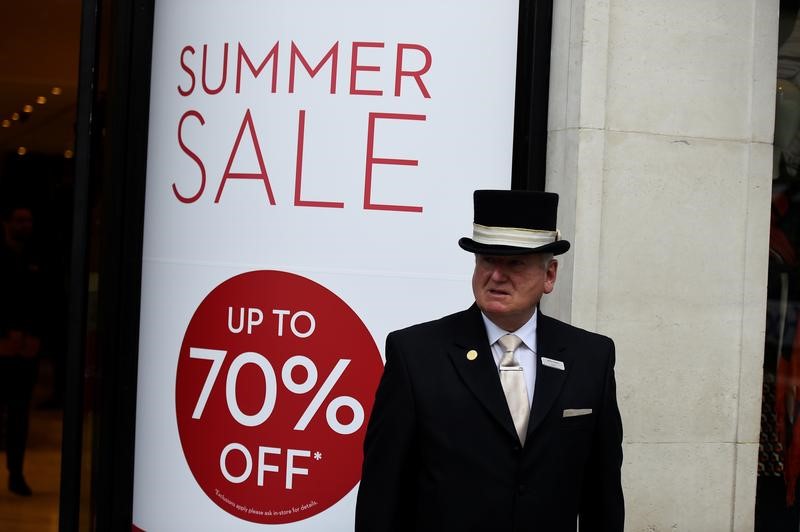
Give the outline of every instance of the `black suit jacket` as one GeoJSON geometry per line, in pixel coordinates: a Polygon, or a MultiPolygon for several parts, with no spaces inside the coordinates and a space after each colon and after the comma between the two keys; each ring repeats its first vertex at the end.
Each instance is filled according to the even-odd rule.
{"type": "Polygon", "coordinates": [[[474,304],[469,310],[388,334],[386,345],[386,362],[365,437],[363,470],[356,511],[356,532],[409,531],[463,532],[468,531],[528,531],[547,532],[574,531],[580,515],[580,531],[623,531],[624,507],[620,481],[622,425],[616,399],[614,373],[614,345],[612,340],[539,314],[537,320],[537,370],[532,409],[525,446],[521,446],[508,409],[479,309],[474,304]],[[542,356],[563,362],[564,370],[542,364],[542,356]],[[567,409],[591,409],[591,414],[563,417],[567,409]],[[468,360],[468,351],[477,350],[477,359],[468,360]]]}

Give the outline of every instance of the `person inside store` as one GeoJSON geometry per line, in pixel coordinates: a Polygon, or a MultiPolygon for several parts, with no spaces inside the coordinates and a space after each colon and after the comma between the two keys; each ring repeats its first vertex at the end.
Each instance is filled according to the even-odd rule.
{"type": "Polygon", "coordinates": [[[592,531],[619,532],[624,527],[624,503],[621,483],[622,423],[615,392],[615,349],[612,339],[574,327],[543,314],[539,306],[543,295],[552,292],[557,278],[558,257],[571,247],[556,228],[558,195],[533,191],[475,190],[473,236],[459,239],[460,248],[475,255],[472,285],[475,303],[467,310],[388,334],[386,342],[386,365],[378,387],[365,438],[362,478],[357,498],[355,530],[359,532],[400,531],[592,531]]]}
{"type": "Polygon", "coordinates": [[[2,220],[3,232],[0,241],[0,333],[0,406],[5,407],[5,438],[8,473],[8,488],[12,493],[22,496],[31,496],[32,492],[23,475],[23,466],[28,430],[31,398],[36,376],[41,324],[38,318],[44,301],[41,294],[40,266],[32,245],[33,225],[33,215],[30,208],[20,205],[14,205],[3,210],[2,220]]]}

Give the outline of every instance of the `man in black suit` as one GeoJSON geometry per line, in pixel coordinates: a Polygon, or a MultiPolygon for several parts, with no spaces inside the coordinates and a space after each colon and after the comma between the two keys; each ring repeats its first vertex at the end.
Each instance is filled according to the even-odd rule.
{"type": "Polygon", "coordinates": [[[620,478],[622,426],[616,399],[613,340],[544,316],[538,308],[542,295],[553,291],[558,263],[554,256],[566,252],[570,246],[555,229],[558,196],[553,193],[491,190],[475,192],[473,238],[462,238],[458,245],[476,255],[472,286],[476,304],[464,311],[388,334],[386,345],[386,366],[377,392],[365,439],[363,471],[356,511],[356,532],[404,531],[464,532],[469,531],[595,531],[614,532],[623,531],[624,507],[620,478]]]}

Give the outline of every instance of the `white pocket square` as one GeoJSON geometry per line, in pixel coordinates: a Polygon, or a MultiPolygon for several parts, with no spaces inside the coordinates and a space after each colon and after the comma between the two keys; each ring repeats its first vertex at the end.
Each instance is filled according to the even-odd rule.
{"type": "Polygon", "coordinates": [[[588,408],[589,409],[567,409],[563,410],[563,418],[587,415],[592,413],[592,409],[588,408]]]}

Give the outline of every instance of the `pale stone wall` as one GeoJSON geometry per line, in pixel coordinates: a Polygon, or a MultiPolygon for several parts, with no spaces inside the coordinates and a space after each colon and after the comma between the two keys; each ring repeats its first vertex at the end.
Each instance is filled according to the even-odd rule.
{"type": "Polygon", "coordinates": [[[761,387],[771,180],[778,0],[555,0],[550,88],[547,189],[561,194],[559,226],[575,247],[562,259],[557,290],[544,305],[546,310],[577,325],[609,335],[616,340],[618,391],[625,429],[623,478],[627,505],[626,531],[752,531],[761,387]]]}

